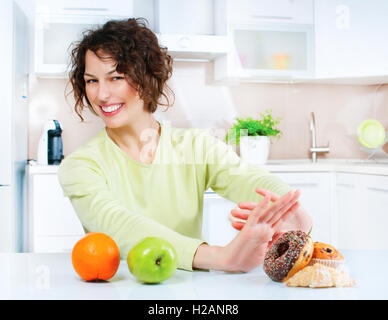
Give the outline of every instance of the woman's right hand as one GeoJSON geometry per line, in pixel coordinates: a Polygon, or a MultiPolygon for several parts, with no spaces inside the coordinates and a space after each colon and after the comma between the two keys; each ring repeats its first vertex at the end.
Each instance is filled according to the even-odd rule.
{"type": "Polygon", "coordinates": [[[274,235],[278,227],[287,216],[292,214],[297,210],[300,191],[290,192],[281,197],[270,205],[270,197],[266,196],[251,212],[245,224],[241,230],[231,242],[224,247],[211,246],[204,244],[199,247],[194,257],[193,268],[220,270],[230,272],[247,272],[258,266],[264,261],[264,257],[267,246],[274,235]]]}

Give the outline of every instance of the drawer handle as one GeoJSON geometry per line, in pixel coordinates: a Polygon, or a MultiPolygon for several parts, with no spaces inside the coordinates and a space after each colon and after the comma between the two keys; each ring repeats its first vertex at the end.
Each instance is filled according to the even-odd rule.
{"type": "Polygon", "coordinates": [[[70,11],[108,11],[108,9],[106,8],[84,8],[82,7],[78,8],[64,7],[63,10],[70,11]]]}
{"type": "Polygon", "coordinates": [[[371,187],[367,187],[367,189],[374,191],[385,193],[388,193],[388,189],[384,189],[371,187]]]}
{"type": "Polygon", "coordinates": [[[251,18],[257,19],[261,19],[276,20],[292,20],[293,18],[294,17],[286,16],[273,16],[257,15],[250,15],[251,18]]]}
{"type": "Polygon", "coordinates": [[[338,186],[340,186],[354,189],[356,187],[354,185],[342,183],[337,183],[338,186]]]}
{"type": "Polygon", "coordinates": [[[319,184],[313,183],[290,183],[290,186],[299,187],[297,186],[311,187],[316,186],[319,184]]]}

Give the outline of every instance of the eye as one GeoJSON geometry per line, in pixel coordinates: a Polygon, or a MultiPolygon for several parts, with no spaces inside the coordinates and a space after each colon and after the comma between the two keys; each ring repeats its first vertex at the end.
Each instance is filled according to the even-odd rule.
{"type": "Polygon", "coordinates": [[[121,80],[125,78],[121,76],[120,76],[116,76],[111,79],[116,80],[121,80]]]}
{"type": "Polygon", "coordinates": [[[89,79],[85,81],[87,82],[85,83],[93,83],[97,81],[94,79],[89,79]]]}

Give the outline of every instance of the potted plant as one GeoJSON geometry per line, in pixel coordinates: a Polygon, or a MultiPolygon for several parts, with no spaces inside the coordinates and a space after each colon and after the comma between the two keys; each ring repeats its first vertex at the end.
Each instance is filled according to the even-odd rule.
{"type": "Polygon", "coordinates": [[[282,132],[277,127],[281,119],[281,118],[274,119],[272,115],[272,110],[265,110],[265,114],[260,113],[260,119],[252,119],[251,117],[243,119],[239,118],[236,118],[237,123],[230,129],[225,138],[226,142],[238,145],[240,145],[240,156],[250,164],[258,165],[259,164],[265,164],[268,158],[270,145],[270,137],[280,138],[282,132]]]}

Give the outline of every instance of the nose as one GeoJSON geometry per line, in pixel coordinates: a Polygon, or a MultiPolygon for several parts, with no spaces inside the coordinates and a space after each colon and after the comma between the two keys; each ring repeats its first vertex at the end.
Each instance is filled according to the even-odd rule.
{"type": "Polygon", "coordinates": [[[107,102],[109,99],[111,94],[109,85],[104,81],[100,81],[99,84],[98,88],[97,97],[101,103],[107,102]]]}

